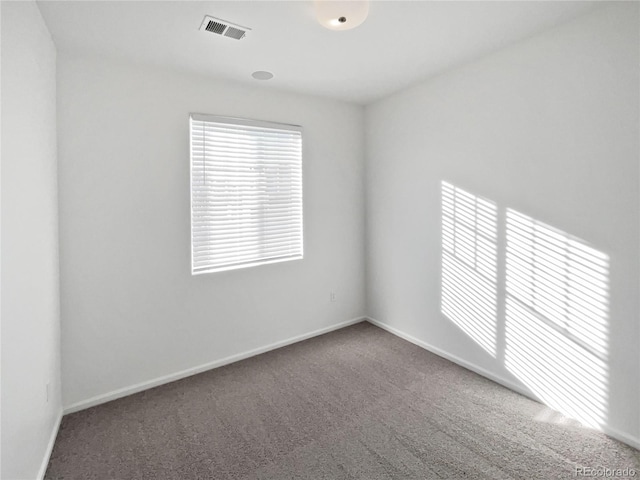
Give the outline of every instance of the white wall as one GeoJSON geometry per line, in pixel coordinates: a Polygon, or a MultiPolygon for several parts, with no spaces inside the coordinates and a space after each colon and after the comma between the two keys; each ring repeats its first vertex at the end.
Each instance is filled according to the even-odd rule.
{"type": "Polygon", "coordinates": [[[364,314],[364,280],[363,109],[353,105],[311,97],[238,87],[227,83],[140,66],[58,53],[58,107],[59,151],[63,400],[66,407],[101,395],[349,320],[364,314]],[[190,214],[188,118],[190,111],[297,124],[304,126],[303,149],[305,259],[233,271],[195,276],[190,275],[190,214]],[[329,303],[329,292],[334,288],[338,301],[329,303]]]}
{"type": "Polygon", "coordinates": [[[61,411],[60,378],[57,179],[56,174],[56,118],[55,47],[35,2],[2,2],[2,173],[1,196],[2,238],[1,295],[2,337],[2,479],[32,479],[39,476],[42,463],[46,461],[50,439],[56,430],[61,411]],[[47,403],[46,383],[50,383],[47,403]]]}
{"type": "MultiPolygon", "coordinates": [[[[441,184],[443,180],[496,203],[501,216],[499,249],[498,330],[504,350],[504,215],[509,207],[592,244],[609,257],[609,328],[606,429],[639,445],[639,302],[639,68],[638,3],[615,4],[487,57],[445,73],[366,108],[367,303],[369,316],[490,374],[531,392],[532,388],[504,368],[504,351],[493,359],[470,336],[440,312],[441,274],[441,184]]],[[[580,401],[568,393],[568,401],[580,401]]],[[[543,378],[548,372],[537,372],[543,378]]]]}

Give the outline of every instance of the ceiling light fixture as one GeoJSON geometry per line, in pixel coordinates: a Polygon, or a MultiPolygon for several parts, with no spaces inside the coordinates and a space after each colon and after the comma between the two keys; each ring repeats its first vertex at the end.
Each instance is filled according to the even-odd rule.
{"type": "Polygon", "coordinates": [[[274,77],[273,73],[266,71],[256,71],[252,73],[252,77],[255,79],[260,80],[269,80],[273,78],[274,77]]]}
{"type": "Polygon", "coordinates": [[[316,16],[320,24],[325,27],[332,30],[348,30],[356,27],[363,23],[368,16],[369,8],[369,0],[352,0],[348,1],[338,0],[315,0],[315,6],[316,16]]]}

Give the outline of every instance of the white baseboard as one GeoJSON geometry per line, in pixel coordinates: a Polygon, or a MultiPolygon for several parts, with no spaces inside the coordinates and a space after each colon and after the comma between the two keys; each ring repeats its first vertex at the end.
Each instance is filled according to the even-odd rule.
{"type": "Polygon", "coordinates": [[[43,480],[45,475],[55,442],[60,426],[63,414],[62,408],[58,415],[50,436],[50,438],[38,473],[37,480],[43,480]]]}
{"type": "MultiPolygon", "coordinates": [[[[368,322],[385,330],[422,348],[461,366],[512,390],[536,401],[543,404],[545,403],[532,392],[525,388],[511,381],[475,365],[455,355],[451,354],[400,330],[370,317],[365,317],[368,322]]],[[[635,448],[640,450],[640,440],[629,435],[607,426],[603,426],[598,429],[607,435],[635,448]]]]}
{"type": "Polygon", "coordinates": [[[640,439],[633,437],[626,433],[610,427],[605,426],[601,428],[602,432],[611,437],[625,443],[630,446],[636,448],[634,449],[640,450],[640,439]]]}
{"type": "Polygon", "coordinates": [[[367,321],[387,331],[420,347],[476,373],[536,401],[540,402],[540,399],[535,396],[532,392],[511,381],[486,370],[459,357],[438,348],[400,330],[370,317],[367,317],[367,321]]]}
{"type": "Polygon", "coordinates": [[[355,324],[367,320],[367,317],[357,317],[331,326],[322,328],[311,332],[293,337],[261,347],[237,354],[184,370],[102,394],[81,401],[68,406],[64,408],[64,415],[76,412],[155,387],[181,379],[216,368],[261,354],[279,348],[317,336],[355,324]]]}

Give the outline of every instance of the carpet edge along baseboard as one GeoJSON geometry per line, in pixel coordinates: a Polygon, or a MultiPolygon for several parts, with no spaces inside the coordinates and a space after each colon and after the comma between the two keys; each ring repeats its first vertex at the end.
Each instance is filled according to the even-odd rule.
{"type": "Polygon", "coordinates": [[[360,316],[339,323],[311,331],[260,347],[212,361],[193,367],[111,391],[85,399],[64,407],[63,415],[70,414],[153,388],[236,362],[321,335],[358,323],[369,320],[366,316],[360,316]]]}
{"type": "MultiPolygon", "coordinates": [[[[397,328],[380,321],[369,316],[365,316],[366,321],[426,350],[478,374],[495,382],[509,389],[527,397],[537,402],[544,404],[545,403],[532,392],[525,388],[509,380],[463,359],[455,355],[438,348],[424,341],[397,328]]],[[[637,438],[628,433],[606,425],[603,425],[597,430],[634,448],[640,450],[640,438],[637,438]]]]}

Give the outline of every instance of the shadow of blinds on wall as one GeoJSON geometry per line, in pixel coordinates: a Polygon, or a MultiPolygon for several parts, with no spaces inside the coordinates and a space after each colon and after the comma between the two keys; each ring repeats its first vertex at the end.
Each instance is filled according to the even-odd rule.
{"type": "Polygon", "coordinates": [[[297,126],[206,115],[192,114],[190,118],[192,274],[240,268],[302,258],[303,253],[302,168],[302,130],[297,126]]]}
{"type": "Polygon", "coordinates": [[[597,427],[604,423],[607,409],[608,369],[607,363],[608,343],[608,257],[574,237],[508,208],[506,218],[506,337],[505,366],[549,406],[589,426],[597,427]]]}
{"type": "Polygon", "coordinates": [[[497,208],[495,203],[472,194],[447,182],[442,182],[442,258],[441,311],[445,315],[486,351],[494,357],[496,356],[497,314],[497,208]]]}

